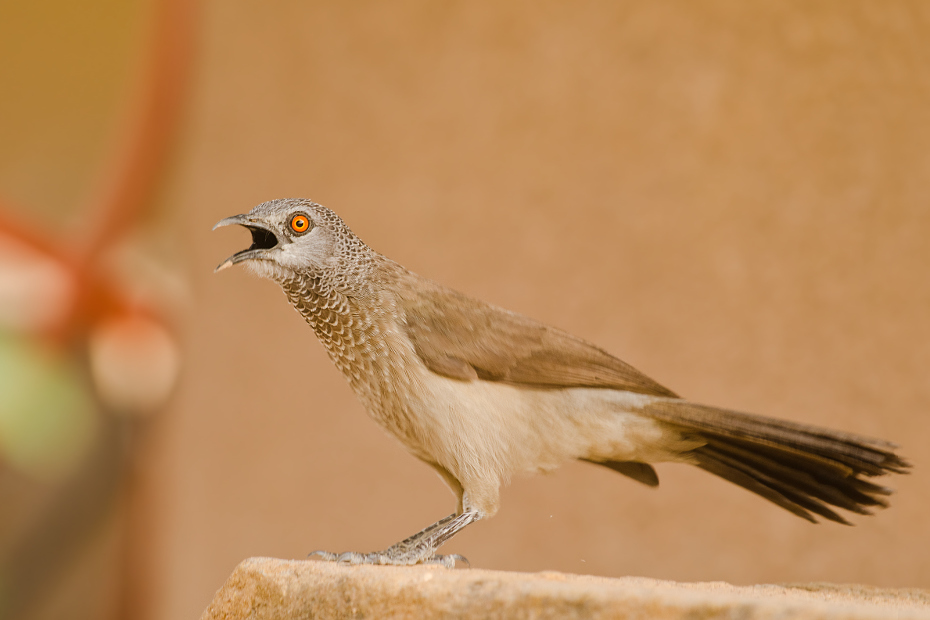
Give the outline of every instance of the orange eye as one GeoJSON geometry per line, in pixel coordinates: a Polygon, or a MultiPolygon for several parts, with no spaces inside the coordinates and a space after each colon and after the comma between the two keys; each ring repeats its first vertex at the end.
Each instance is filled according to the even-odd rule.
{"type": "Polygon", "coordinates": [[[295,232],[300,233],[304,233],[308,231],[310,227],[310,223],[308,217],[302,214],[295,214],[290,221],[290,228],[295,232]]]}

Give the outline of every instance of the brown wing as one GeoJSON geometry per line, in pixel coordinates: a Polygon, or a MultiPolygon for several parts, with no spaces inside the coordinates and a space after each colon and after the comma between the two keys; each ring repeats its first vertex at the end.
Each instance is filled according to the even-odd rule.
{"type": "Polygon", "coordinates": [[[420,357],[428,368],[438,374],[462,380],[478,379],[543,387],[587,387],[619,389],[650,395],[676,397],[674,393],[641,373],[631,366],[581,339],[518,314],[493,306],[423,280],[418,280],[415,286],[401,288],[418,291],[416,295],[401,298],[399,302],[405,313],[407,333],[420,357]]]}

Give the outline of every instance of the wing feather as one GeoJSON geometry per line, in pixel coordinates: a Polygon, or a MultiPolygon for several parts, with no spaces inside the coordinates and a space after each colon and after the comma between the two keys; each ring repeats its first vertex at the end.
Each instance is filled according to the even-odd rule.
{"type": "Polygon", "coordinates": [[[418,355],[429,369],[438,374],[462,380],[478,379],[545,388],[588,387],[617,389],[658,396],[675,397],[674,393],[624,362],[582,339],[524,316],[468,297],[460,293],[417,278],[416,286],[402,288],[416,293],[400,297],[399,302],[405,316],[405,329],[418,355]]]}

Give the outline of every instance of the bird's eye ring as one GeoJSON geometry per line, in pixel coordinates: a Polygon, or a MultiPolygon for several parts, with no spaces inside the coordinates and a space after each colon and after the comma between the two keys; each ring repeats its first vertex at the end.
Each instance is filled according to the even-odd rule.
{"type": "Polygon", "coordinates": [[[309,218],[305,214],[298,213],[291,217],[289,224],[291,230],[296,233],[301,234],[308,232],[311,226],[309,218]]]}

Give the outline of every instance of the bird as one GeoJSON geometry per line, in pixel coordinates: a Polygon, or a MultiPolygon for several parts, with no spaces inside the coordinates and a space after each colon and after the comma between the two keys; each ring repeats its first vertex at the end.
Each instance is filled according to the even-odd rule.
{"type": "Polygon", "coordinates": [[[215,272],[243,262],[255,275],[278,282],[291,305],[302,315],[369,414],[413,455],[433,468],[458,499],[455,512],[385,550],[367,553],[318,551],[313,554],[323,560],[352,564],[406,565],[437,564],[452,568],[463,556],[436,554],[438,548],[469,524],[492,517],[499,509],[500,487],[516,475],[550,471],[571,460],[594,462],[650,487],[659,485],[653,462],[687,463],[742,487],[808,521],[817,522],[815,515],[840,524],[851,524],[835,508],[866,515],[886,505],[891,490],[868,479],[890,473],[908,473],[910,463],[897,454],[897,444],[841,431],[716,407],[687,400],[594,344],[525,316],[470,297],[418,275],[370,248],[331,210],[304,197],[270,200],[245,213],[220,220],[213,229],[238,224],[251,232],[251,246],[228,257],[215,272]]]}

